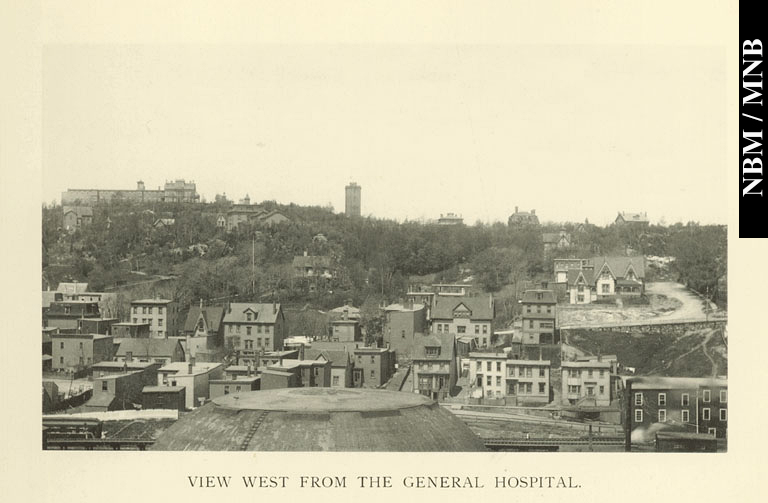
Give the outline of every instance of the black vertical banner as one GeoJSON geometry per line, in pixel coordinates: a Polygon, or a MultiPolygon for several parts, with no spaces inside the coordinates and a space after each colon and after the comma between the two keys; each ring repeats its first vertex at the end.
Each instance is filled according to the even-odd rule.
{"type": "Polygon", "coordinates": [[[763,59],[765,51],[764,43],[766,39],[761,36],[761,18],[757,2],[740,1],[739,27],[739,158],[739,238],[761,238],[768,237],[768,223],[764,219],[768,214],[766,207],[768,203],[768,186],[765,180],[765,171],[763,157],[765,139],[764,132],[764,112],[763,59]]]}

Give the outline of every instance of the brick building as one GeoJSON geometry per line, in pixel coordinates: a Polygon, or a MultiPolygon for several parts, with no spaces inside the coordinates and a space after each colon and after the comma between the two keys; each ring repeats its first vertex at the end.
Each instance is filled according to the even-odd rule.
{"type": "Polygon", "coordinates": [[[491,347],[493,330],[492,325],[494,314],[494,301],[492,295],[484,296],[454,296],[436,295],[433,301],[431,317],[431,333],[436,334],[453,334],[459,337],[466,336],[474,337],[479,348],[491,347]]]}
{"type": "Polygon", "coordinates": [[[52,369],[57,370],[75,370],[90,367],[95,363],[112,359],[114,352],[113,337],[100,334],[82,334],[58,333],[51,334],[52,356],[52,369]]]}
{"type": "Polygon", "coordinates": [[[556,342],[555,337],[556,307],[557,301],[553,292],[549,290],[526,290],[521,300],[522,312],[522,340],[523,344],[552,344],[556,342]]]}
{"type": "Polygon", "coordinates": [[[455,336],[451,334],[432,334],[419,338],[414,352],[412,368],[413,378],[413,391],[439,401],[449,396],[457,382],[458,374],[456,344],[455,336]]]}
{"type": "Polygon", "coordinates": [[[163,338],[177,335],[177,326],[178,308],[177,303],[171,300],[163,299],[142,299],[132,301],[130,311],[131,321],[134,323],[149,323],[150,327],[150,336],[154,338],[163,338]]]}
{"type": "Polygon", "coordinates": [[[407,302],[406,304],[391,304],[384,309],[385,317],[383,331],[383,343],[396,352],[398,359],[408,359],[413,353],[416,343],[416,338],[428,332],[427,311],[426,305],[407,302]]]}

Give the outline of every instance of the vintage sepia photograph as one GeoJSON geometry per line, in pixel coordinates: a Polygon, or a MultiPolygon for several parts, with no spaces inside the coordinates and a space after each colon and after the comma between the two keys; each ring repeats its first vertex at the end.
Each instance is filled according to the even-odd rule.
{"type": "Polygon", "coordinates": [[[725,192],[726,57],[720,47],[637,44],[293,44],[49,44],[42,49],[42,266],[42,450],[436,452],[728,452],[728,216],[725,192]]]}

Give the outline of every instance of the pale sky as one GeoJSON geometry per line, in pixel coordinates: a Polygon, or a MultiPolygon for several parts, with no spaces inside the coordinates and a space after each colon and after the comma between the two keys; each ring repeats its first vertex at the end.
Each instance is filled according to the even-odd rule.
{"type": "Polygon", "coordinates": [[[467,223],[505,221],[515,208],[535,209],[542,221],[584,221],[605,225],[620,211],[647,211],[650,221],[726,223],[725,53],[717,47],[644,45],[232,45],[64,45],[46,47],[43,56],[43,202],[58,200],[66,188],[134,189],[139,178],[151,189],[177,177],[196,181],[199,193],[209,201],[224,191],[231,200],[249,194],[252,201],[274,200],[305,205],[333,204],[337,212],[344,209],[344,186],[353,180],[362,186],[362,214],[397,219],[437,218],[441,213],[460,213],[467,223]]]}

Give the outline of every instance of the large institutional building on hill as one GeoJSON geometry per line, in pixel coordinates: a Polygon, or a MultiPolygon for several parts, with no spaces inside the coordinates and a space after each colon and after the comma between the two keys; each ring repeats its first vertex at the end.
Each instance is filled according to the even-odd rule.
{"type": "Polygon", "coordinates": [[[172,181],[166,181],[164,187],[154,190],[146,189],[143,181],[138,181],[136,190],[110,189],[105,190],[99,189],[69,189],[62,193],[62,206],[69,206],[73,205],[88,206],[103,202],[108,202],[114,199],[119,199],[137,202],[200,202],[200,197],[196,191],[196,184],[192,181],[188,182],[182,179],[172,181]]]}

